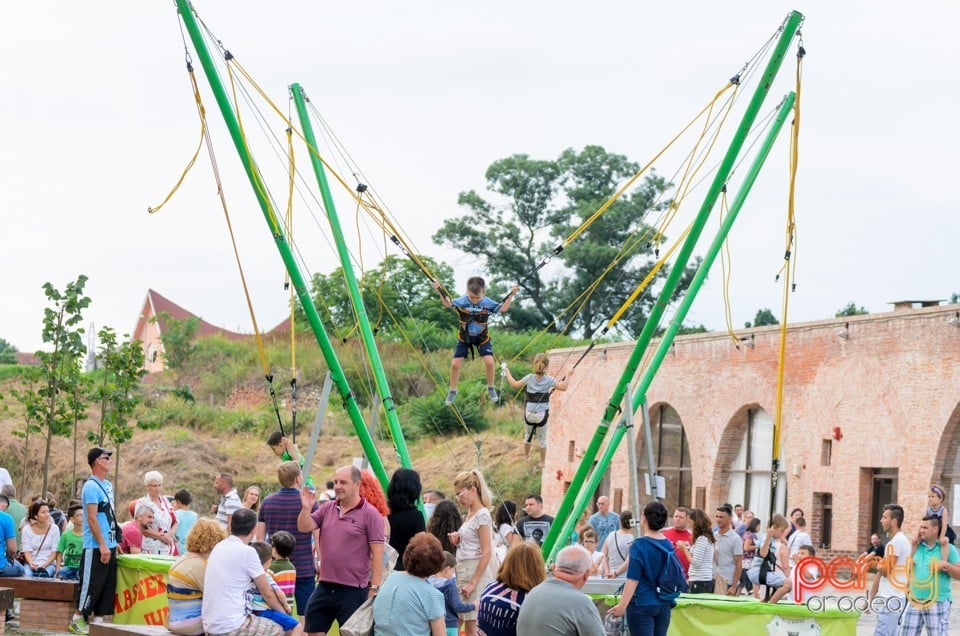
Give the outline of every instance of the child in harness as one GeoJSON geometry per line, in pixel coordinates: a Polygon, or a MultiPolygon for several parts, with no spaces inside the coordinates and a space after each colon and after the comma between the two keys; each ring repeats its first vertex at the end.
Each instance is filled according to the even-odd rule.
{"type": "Polygon", "coordinates": [[[547,444],[546,427],[549,415],[549,401],[552,390],[566,390],[569,383],[568,376],[573,374],[573,369],[567,372],[567,376],[558,380],[546,373],[549,363],[548,357],[543,353],[538,353],[535,357],[533,363],[534,372],[518,380],[513,377],[505,363],[501,366],[510,387],[516,390],[526,386],[524,414],[524,419],[526,426],[526,432],[524,448],[525,459],[529,459],[533,436],[536,434],[540,452],[540,465],[545,462],[547,444]]]}

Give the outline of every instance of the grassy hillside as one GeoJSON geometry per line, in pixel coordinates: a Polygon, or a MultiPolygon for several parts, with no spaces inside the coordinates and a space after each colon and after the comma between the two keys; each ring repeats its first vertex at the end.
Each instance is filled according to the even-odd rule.
{"type": "MultiPolygon", "coordinates": [[[[144,400],[136,418],[150,429],[138,429],[118,454],[118,503],[143,495],[142,476],[149,469],[164,473],[166,495],[186,487],[196,496],[196,510],[204,514],[216,497],[211,486],[217,471],[233,472],[239,490],[256,483],[267,493],[276,489],[275,458],[263,441],[278,425],[254,345],[210,338],[203,340],[185,368],[150,379],[142,388],[144,400]],[[194,401],[182,399],[172,389],[176,386],[187,386],[194,401]]],[[[540,472],[536,465],[523,461],[521,411],[516,399],[498,407],[484,400],[481,360],[466,362],[458,405],[464,415],[462,421],[443,405],[449,361],[449,352],[422,353],[406,346],[387,343],[380,349],[414,467],[420,472],[425,487],[451,491],[450,483],[458,471],[480,466],[497,496],[514,500],[539,489],[540,472]]],[[[20,382],[14,373],[0,383],[6,408],[0,415],[0,463],[10,470],[23,500],[42,489],[44,438],[36,434],[27,441],[13,434],[24,426],[18,407],[7,393],[20,382]]],[[[363,452],[335,389],[322,428],[311,472],[319,484],[331,477],[336,467],[351,461],[363,452]]],[[[299,375],[297,391],[297,443],[305,453],[326,368],[312,338],[302,338],[296,352],[299,375]]],[[[89,419],[80,424],[75,455],[73,438],[58,437],[53,440],[49,487],[61,504],[71,497],[74,475],[85,478],[86,431],[97,428],[97,408],[91,404],[89,419]]],[[[338,354],[356,398],[369,422],[374,393],[364,355],[354,343],[338,345],[338,354]]],[[[288,341],[267,342],[268,359],[272,362],[280,412],[289,436],[292,422],[288,341]]],[[[381,410],[373,435],[388,472],[400,465],[381,410]]],[[[520,361],[511,364],[515,375],[525,371],[520,361]]]]}

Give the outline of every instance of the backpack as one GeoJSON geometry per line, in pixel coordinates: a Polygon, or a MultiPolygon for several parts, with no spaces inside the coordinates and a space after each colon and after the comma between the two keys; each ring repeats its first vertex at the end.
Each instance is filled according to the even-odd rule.
{"type": "Polygon", "coordinates": [[[683,568],[673,549],[668,549],[660,545],[658,541],[650,539],[650,543],[660,552],[665,555],[665,559],[663,569],[653,581],[659,599],[664,602],[673,602],[682,593],[687,592],[688,588],[683,568]]]}

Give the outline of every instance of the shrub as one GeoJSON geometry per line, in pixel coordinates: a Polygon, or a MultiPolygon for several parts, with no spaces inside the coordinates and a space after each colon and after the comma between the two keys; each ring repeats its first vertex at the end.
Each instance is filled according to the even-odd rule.
{"type": "Polygon", "coordinates": [[[486,395],[486,390],[474,384],[465,386],[461,383],[456,403],[456,411],[445,404],[446,391],[435,391],[428,395],[411,400],[406,407],[408,425],[403,432],[413,438],[424,436],[463,434],[465,425],[470,432],[484,431],[488,426],[481,403],[482,397],[486,395]],[[459,411],[460,418],[456,417],[459,411]]]}

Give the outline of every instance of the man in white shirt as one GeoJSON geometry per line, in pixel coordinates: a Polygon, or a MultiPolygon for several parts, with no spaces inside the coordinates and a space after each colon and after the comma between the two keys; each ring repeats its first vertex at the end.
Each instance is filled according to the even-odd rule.
{"type": "Polygon", "coordinates": [[[888,538],[885,550],[885,558],[878,568],[878,575],[874,578],[869,595],[871,600],[876,597],[883,597],[885,601],[882,608],[877,613],[877,620],[874,636],[895,636],[898,631],[899,618],[907,602],[904,591],[908,583],[906,568],[907,561],[910,557],[912,549],[910,541],[901,528],[904,518],[904,510],[899,504],[888,504],[884,506],[880,522],[882,527],[888,538]]]}
{"type": "Polygon", "coordinates": [[[232,514],[230,537],[216,545],[209,556],[204,577],[204,592],[202,604],[202,620],[205,634],[221,636],[279,636],[284,632],[279,624],[263,617],[246,614],[245,592],[253,582],[271,609],[285,613],[285,608],[278,602],[268,581],[255,548],[248,545],[254,534],[258,516],[251,510],[241,507],[232,514]]]}

